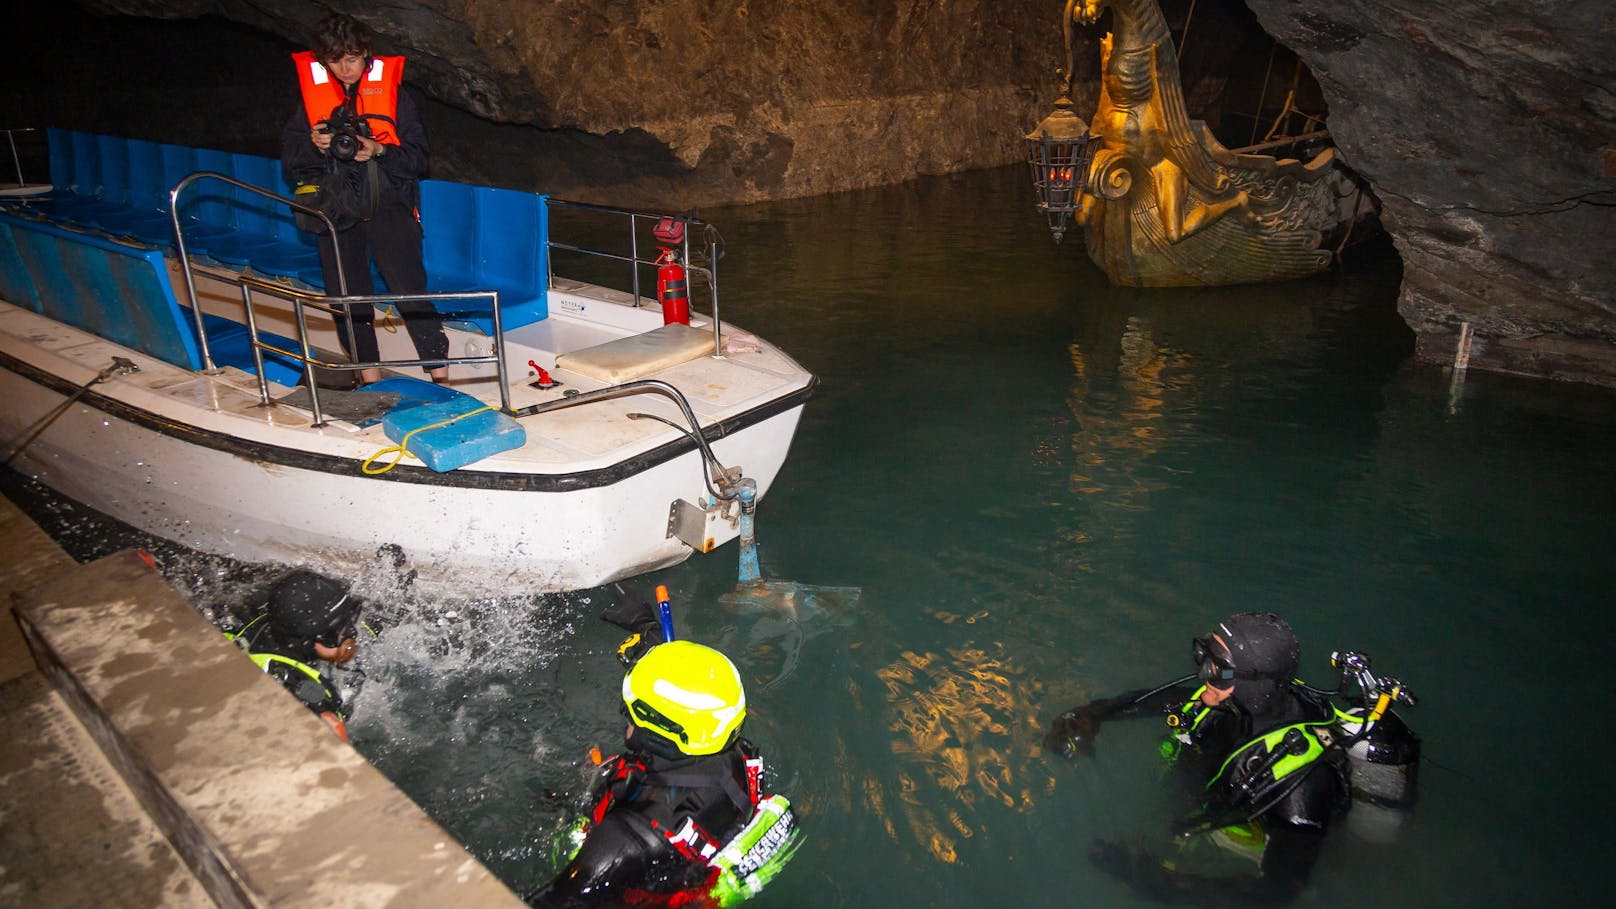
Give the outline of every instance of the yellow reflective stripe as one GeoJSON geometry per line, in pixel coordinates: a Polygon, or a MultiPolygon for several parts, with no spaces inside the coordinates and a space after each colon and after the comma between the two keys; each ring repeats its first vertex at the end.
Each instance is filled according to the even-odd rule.
{"type": "Polygon", "coordinates": [[[1180,709],[1181,714],[1187,713],[1193,708],[1200,706],[1189,727],[1190,731],[1196,729],[1210,714],[1212,709],[1201,702],[1201,696],[1206,690],[1207,686],[1203,684],[1193,694],[1190,700],[1185,703],[1180,709]]]}
{"type": "Polygon", "coordinates": [[[234,633],[224,633],[227,639],[234,643],[251,628],[259,622],[264,620],[267,616],[265,615],[260,615],[234,633]]]}
{"type": "Polygon", "coordinates": [[[271,663],[280,663],[294,668],[320,684],[329,691],[329,687],[319,672],[303,663],[277,654],[269,653],[249,653],[249,657],[259,668],[267,673],[271,663]]]}

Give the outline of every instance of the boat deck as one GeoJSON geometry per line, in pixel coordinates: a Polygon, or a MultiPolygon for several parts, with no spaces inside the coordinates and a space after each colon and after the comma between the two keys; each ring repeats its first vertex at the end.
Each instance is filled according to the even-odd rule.
{"type": "MultiPolygon", "coordinates": [[[[636,251],[651,214],[549,199],[541,194],[439,181],[423,181],[423,251],[430,293],[411,297],[442,313],[448,340],[448,389],[429,383],[388,293],[342,305],[375,306],[380,358],[367,367],[396,373],[374,388],[338,395],[301,386],[310,367],[322,377],[352,368],[340,349],[311,235],[297,230],[273,159],[59,131],[52,135],[53,192],[39,203],[0,209],[0,428],[19,441],[10,463],[71,498],[167,540],[247,561],[317,564],[336,573],[361,570],[382,551],[404,551],[416,581],[461,596],[583,589],[678,563],[694,552],[708,553],[739,535],[744,501],[760,502],[782,468],[816,378],[776,347],[731,325],[712,333],[712,315],[668,326],[650,300],[554,277],[550,250],[594,257],[608,273],[624,266],[631,286],[653,262],[636,251]],[[627,253],[551,239],[550,211],[557,206],[616,224],[627,253]],[[96,161],[131,179],[128,187],[91,180],[96,161]],[[535,382],[542,371],[561,384],[535,382]]],[[[682,254],[713,292],[722,242],[704,221],[673,219],[704,234],[705,246],[682,254]]]]}
{"type": "MultiPolygon", "coordinates": [[[[119,355],[138,364],[140,372],[112,377],[95,389],[133,406],[176,417],[250,442],[299,448],[335,456],[364,458],[393,445],[378,422],[362,427],[336,419],[315,427],[310,409],[282,403],[262,407],[256,376],[230,366],[211,374],[193,372],[127,349],[22,308],[0,302],[0,350],[21,360],[49,358],[32,364],[50,372],[87,381],[119,355]]],[[[510,404],[517,408],[554,401],[571,391],[590,391],[613,384],[567,368],[567,355],[633,338],[661,323],[656,310],[632,307],[629,294],[567,281],[551,291],[552,316],[506,334],[511,377],[510,404]],[[535,388],[531,359],[561,383],[550,389],[535,388]]],[[[554,411],[521,420],[527,444],[477,462],[475,470],[529,473],[549,469],[569,473],[599,469],[682,438],[682,433],[658,421],[624,419],[630,412],[649,413],[683,424],[682,414],[673,402],[659,395],[639,395],[554,411]]],[[[726,326],[722,359],[711,355],[711,327],[696,321],[706,353],[632,377],[665,380],[682,391],[703,427],[723,423],[785,397],[805,398],[814,378],[788,356],[751,334],[726,326]]],[[[452,368],[450,386],[496,406],[499,400],[492,366],[476,370],[452,368]]],[[[198,289],[206,312],[240,311],[239,291],[203,274],[198,289]]],[[[385,355],[403,359],[414,356],[395,316],[377,321],[385,355]]],[[[485,352],[492,342],[484,335],[450,329],[452,354],[467,351],[485,352]]],[[[316,322],[310,335],[317,347],[337,348],[334,326],[316,322]]],[[[260,327],[282,334],[290,327],[290,315],[261,317],[260,327]]],[[[295,389],[271,382],[271,396],[279,401],[295,389]]]]}

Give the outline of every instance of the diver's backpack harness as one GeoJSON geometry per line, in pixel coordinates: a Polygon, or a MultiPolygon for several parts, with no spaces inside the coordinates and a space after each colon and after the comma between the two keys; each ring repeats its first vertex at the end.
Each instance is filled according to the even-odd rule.
{"type": "MultiPolygon", "coordinates": [[[[1416,698],[1398,679],[1377,677],[1369,671],[1369,656],[1357,652],[1341,651],[1331,653],[1331,664],[1341,673],[1335,690],[1326,691],[1295,681],[1301,688],[1325,699],[1342,693],[1349,679],[1357,683],[1359,705],[1344,710],[1326,701],[1331,718],[1294,724],[1270,731],[1234,749],[1204,787],[1210,792],[1235,768],[1242,770],[1223,810],[1193,818],[1186,824],[1189,831],[1214,829],[1255,819],[1292,793],[1319,765],[1331,766],[1345,775],[1353,795],[1405,806],[1413,803],[1414,772],[1419,758],[1419,738],[1401,722],[1387,723],[1392,703],[1415,706],[1416,698]],[[1364,764],[1390,764],[1403,768],[1402,788],[1393,793],[1381,793],[1365,785],[1364,764]],[[1394,741],[1391,746],[1375,740],[1382,731],[1394,741]]],[[[1177,759],[1184,745],[1192,744],[1213,710],[1200,701],[1204,684],[1183,705],[1168,710],[1165,720],[1170,732],[1161,745],[1162,758],[1171,763],[1177,759]]]]}
{"type": "MultiPolygon", "coordinates": [[[[707,869],[706,882],[708,893],[722,906],[731,906],[757,893],[782,869],[800,843],[799,827],[788,800],[779,794],[762,796],[765,770],[754,744],[743,738],[737,740],[745,766],[745,789],[732,774],[715,775],[710,772],[654,770],[639,754],[620,754],[601,764],[594,788],[598,794],[588,820],[591,826],[603,823],[614,803],[634,801],[647,785],[665,788],[719,788],[746,823],[729,841],[720,843],[690,814],[683,815],[682,822],[671,828],[647,817],[643,822],[684,858],[707,869]]],[[[582,845],[582,836],[574,836],[574,845],[582,845]]]]}
{"type": "Polygon", "coordinates": [[[307,678],[309,683],[316,685],[323,698],[315,702],[294,691],[294,694],[315,712],[330,711],[345,720],[351,715],[351,706],[345,705],[329,681],[320,670],[296,659],[269,651],[254,651],[251,642],[256,637],[248,634],[258,623],[267,619],[267,615],[260,615],[235,632],[226,632],[224,637],[243,651],[260,670],[291,686],[297,679],[297,674],[307,678]]]}

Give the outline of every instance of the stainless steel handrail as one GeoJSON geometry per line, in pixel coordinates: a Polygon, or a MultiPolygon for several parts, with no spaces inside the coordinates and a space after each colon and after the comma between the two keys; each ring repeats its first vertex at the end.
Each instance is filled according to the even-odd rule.
{"type": "MultiPolygon", "coordinates": [[[[662,380],[644,379],[584,392],[528,406],[512,412],[513,416],[519,418],[639,394],[660,394],[673,400],[690,426],[689,431],[657,415],[629,413],[629,419],[648,418],[663,422],[684,433],[696,443],[705,464],[712,465],[727,486],[731,478],[713,452],[700,424],[684,394],[676,387],[662,380]]],[[[717,500],[731,501],[736,495],[735,491],[722,492],[715,488],[708,472],[704,470],[704,481],[709,492],[717,500]]]]}
{"type": "MultiPolygon", "coordinates": [[[[683,263],[687,272],[701,275],[706,278],[710,291],[714,340],[713,357],[723,359],[718,287],[717,262],[721,255],[721,238],[713,224],[689,216],[671,215],[547,197],[547,205],[561,206],[628,218],[630,254],[626,255],[556,241],[552,238],[547,241],[550,249],[559,249],[597,257],[630,263],[632,292],[635,307],[641,306],[640,280],[639,271],[641,265],[655,265],[657,261],[641,258],[639,254],[638,227],[641,219],[658,220],[669,218],[682,222],[686,227],[682,245],[683,263]],[[690,253],[692,228],[699,228],[706,242],[706,267],[692,264],[690,253]]],[[[553,268],[550,274],[553,283],[553,268]]]]}
{"type": "MultiPolygon", "coordinates": [[[[214,274],[218,279],[241,287],[246,324],[257,373],[262,404],[272,404],[262,356],[266,350],[301,361],[309,389],[314,426],[324,425],[314,367],[341,370],[495,364],[502,412],[511,412],[501,308],[498,291],[475,291],[448,293],[348,295],[336,296],[300,290],[242,272],[229,276],[214,274]],[[310,306],[336,316],[350,313],[349,307],[401,302],[436,302],[449,300],[487,300],[492,311],[493,353],[486,356],[452,357],[436,360],[411,360],[328,362],[315,356],[310,344],[304,306],[310,306]],[[254,289],[292,303],[301,351],[290,351],[260,340],[252,294],[254,289]]],[[[203,171],[185,176],[169,193],[170,213],[187,292],[200,341],[205,370],[215,373],[200,301],[197,297],[192,261],[185,247],[178,198],[186,187],[202,179],[217,179],[320,219],[331,234],[334,253],[340,253],[335,227],[325,213],[257,186],[217,172],[203,171]]],[[[340,254],[335,254],[339,287],[347,287],[340,254]]],[[[352,318],[346,319],[350,351],[355,349],[352,318]]]]}
{"type": "Polygon", "coordinates": [[[242,286],[255,362],[258,369],[261,401],[270,404],[268,381],[264,374],[262,358],[264,350],[303,362],[306,380],[309,384],[315,425],[324,425],[318,399],[318,390],[313,373],[314,367],[352,371],[368,368],[392,368],[492,364],[496,365],[501,411],[510,412],[508,373],[503,353],[503,330],[499,313],[499,295],[497,291],[417,294],[380,294],[331,297],[310,291],[302,291],[246,274],[227,280],[242,286]],[[347,306],[419,301],[436,302],[454,299],[487,301],[494,312],[495,339],[494,352],[484,356],[449,357],[437,360],[387,360],[370,362],[328,361],[316,357],[309,343],[305,307],[312,307],[336,316],[347,306]],[[290,302],[297,322],[301,352],[288,350],[259,339],[251,296],[253,289],[290,302]]]}
{"type": "Polygon", "coordinates": [[[15,134],[19,132],[37,132],[36,128],[28,127],[19,127],[17,128],[5,128],[1,131],[6,133],[17,178],[17,184],[19,188],[26,187],[26,183],[20,161],[20,157],[15,140],[15,134]]]}

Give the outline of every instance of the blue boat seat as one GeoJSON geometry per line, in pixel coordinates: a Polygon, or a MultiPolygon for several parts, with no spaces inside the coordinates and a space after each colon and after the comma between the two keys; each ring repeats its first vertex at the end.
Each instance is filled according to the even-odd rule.
{"type": "MultiPolygon", "coordinates": [[[[204,367],[192,312],[177,302],[162,251],[35,219],[0,212],[0,292],[16,305],[28,305],[43,315],[184,368],[197,369],[204,367]]],[[[256,372],[246,326],[218,316],[204,315],[213,363],[256,372]]],[[[292,359],[273,354],[265,354],[265,377],[294,386],[302,375],[301,367],[292,359]]],[[[263,332],[263,339],[289,350],[297,350],[295,341],[263,332]]]]}
{"type": "Polygon", "coordinates": [[[45,217],[74,224],[93,225],[96,214],[109,212],[115,208],[102,198],[102,151],[96,135],[49,129],[52,191],[46,199],[28,201],[28,208],[45,217]]]}
{"type": "MultiPolygon", "coordinates": [[[[256,373],[249,333],[245,325],[220,316],[204,313],[209,355],[217,366],[233,366],[249,373],[256,373]]],[[[263,354],[266,379],[288,386],[296,386],[303,377],[302,366],[298,361],[266,350],[263,354]]],[[[288,350],[299,350],[298,343],[289,338],[260,330],[260,340],[288,350]]]]}
{"type": "Polygon", "coordinates": [[[9,223],[0,220],[0,296],[14,305],[29,308],[37,313],[44,312],[37,290],[28,272],[9,223]]]}
{"type": "MultiPolygon", "coordinates": [[[[277,159],[53,129],[49,131],[52,192],[46,200],[0,205],[0,210],[40,216],[57,223],[79,225],[172,250],[175,244],[169,192],[187,175],[201,170],[220,173],[284,196],[287,188],[277,159]]],[[[420,209],[423,221],[423,250],[429,290],[444,292],[494,291],[499,294],[500,316],[506,330],[547,318],[548,262],[548,199],[540,194],[426,179],[421,184],[420,209]]],[[[289,207],[219,180],[201,179],[189,185],[180,199],[179,219],[187,252],[203,261],[324,289],[315,235],[298,230],[289,207]]],[[[493,314],[489,304],[466,300],[439,304],[447,321],[462,328],[492,334],[493,314]]],[[[372,269],[373,287],[386,294],[385,284],[372,269]]]]}
{"type": "MultiPolygon", "coordinates": [[[[541,194],[426,179],[421,184],[421,209],[423,224],[423,248],[430,290],[444,292],[487,290],[499,292],[502,326],[507,330],[547,318],[547,198],[541,194]]],[[[439,305],[446,319],[492,335],[491,309],[468,299],[439,305]]]]}
{"type": "Polygon", "coordinates": [[[172,238],[172,224],[168,211],[167,189],[163,183],[163,147],[157,143],[143,140],[127,140],[128,185],[126,205],[117,210],[100,213],[94,218],[98,227],[114,235],[127,236],[144,241],[147,237],[172,238]]]}
{"type": "Polygon", "coordinates": [[[7,276],[5,284],[31,283],[41,314],[173,364],[194,369],[201,365],[193,329],[175,298],[162,251],[124,243],[50,223],[0,214],[15,255],[0,255],[0,266],[18,269],[7,276]]]}
{"type": "MultiPolygon", "coordinates": [[[[275,216],[288,210],[283,205],[252,192],[233,186],[228,189],[235,196],[232,210],[234,230],[230,235],[213,240],[206,245],[207,255],[222,263],[244,267],[252,263],[258,255],[272,252],[281,243],[275,234],[275,216]]],[[[229,158],[228,176],[284,196],[285,190],[281,185],[281,169],[279,163],[267,158],[233,153],[229,158]]],[[[217,181],[211,181],[215,185],[224,185],[217,181]]]]}

